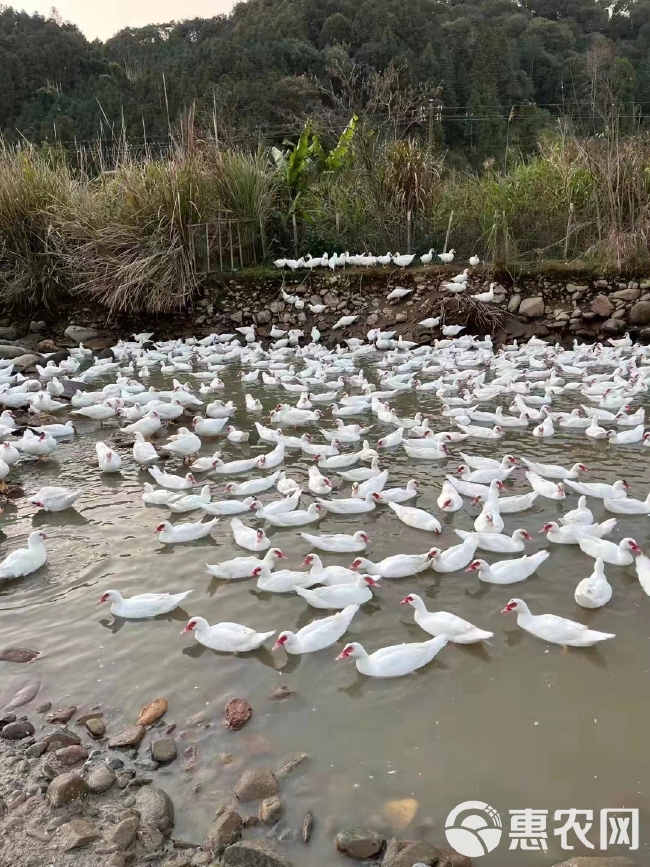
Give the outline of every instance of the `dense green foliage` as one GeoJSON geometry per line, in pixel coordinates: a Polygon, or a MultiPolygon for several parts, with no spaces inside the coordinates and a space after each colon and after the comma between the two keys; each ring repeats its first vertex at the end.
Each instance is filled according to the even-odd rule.
{"type": "Polygon", "coordinates": [[[622,117],[629,130],[650,115],[650,0],[522,0],[249,0],[236,6],[231,15],[123,30],[105,43],[89,43],[74,26],[0,7],[0,126],[6,139],[70,143],[124,136],[154,149],[168,145],[170,129],[193,104],[198,125],[214,127],[221,139],[255,148],[260,134],[272,145],[299,133],[308,116],[324,134],[338,135],[354,111],[370,120],[374,129],[388,128],[393,136],[434,137],[438,145],[452,150],[461,165],[481,165],[486,158],[533,150],[541,127],[561,117],[570,118],[580,134],[598,131],[604,122],[591,99],[594,82],[605,68],[623,108],[622,117]]]}

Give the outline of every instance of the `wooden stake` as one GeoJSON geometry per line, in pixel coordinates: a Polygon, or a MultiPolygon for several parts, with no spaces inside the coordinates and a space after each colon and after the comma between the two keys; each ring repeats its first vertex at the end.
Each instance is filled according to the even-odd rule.
{"type": "Polygon", "coordinates": [[[443,253],[446,253],[449,241],[454,214],[453,209],[450,213],[447,230],[443,249],[443,253]]]}

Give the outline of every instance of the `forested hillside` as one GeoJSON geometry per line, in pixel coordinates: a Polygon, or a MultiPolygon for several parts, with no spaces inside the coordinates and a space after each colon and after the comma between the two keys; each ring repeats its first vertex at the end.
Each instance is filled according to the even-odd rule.
{"type": "Polygon", "coordinates": [[[232,143],[254,145],[260,133],[271,142],[299,130],[306,116],[314,116],[323,130],[340,130],[354,110],[371,119],[374,130],[388,124],[392,133],[430,138],[472,164],[502,155],[506,146],[531,151],[541,126],[568,117],[582,133],[596,132],[603,120],[591,95],[612,92],[621,109],[622,127],[644,126],[650,113],[650,0],[632,0],[611,5],[597,0],[448,0],[250,0],[237,6],[231,15],[122,31],[105,43],[89,43],[74,26],[3,7],[0,13],[0,125],[6,139],[71,143],[126,134],[130,142],[161,146],[184,111],[194,104],[198,123],[207,124],[232,143]]]}

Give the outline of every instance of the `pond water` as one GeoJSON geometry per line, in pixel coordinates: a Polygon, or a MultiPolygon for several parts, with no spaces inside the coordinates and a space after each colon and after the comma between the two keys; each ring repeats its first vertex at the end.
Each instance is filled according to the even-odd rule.
{"type": "MultiPolygon", "coordinates": [[[[641,812],[641,848],[646,858],[650,796],[646,725],[650,709],[650,603],[631,568],[606,567],[615,594],[604,610],[584,611],[572,599],[576,583],[592,571],[593,561],[576,546],[552,546],[536,531],[577,504],[576,494],[559,504],[540,497],[529,512],[505,516],[506,532],[522,526],[535,536],[526,553],[550,545],[551,557],[532,578],[514,588],[481,584],[474,574],[425,572],[402,580],[384,580],[373,601],[361,608],[347,636],[369,648],[428,638],[413,622],[412,608],[397,604],[408,592],[419,592],[429,608],[452,611],[496,635],[488,644],[446,647],[432,663],[413,675],[393,680],[366,679],[351,662],[334,662],[344,643],[302,658],[264,649],[240,656],[213,653],[180,633],[188,614],[240,622],[260,630],[295,629],[323,614],[293,594],[273,595],[257,591],[254,578],[228,583],[208,576],[204,565],[240,555],[224,517],[211,539],[187,545],[162,546],[152,532],[168,510],[143,506],[140,495],[148,474],[140,472],[125,449],[121,474],[99,475],[93,446],[118,426],[78,420],[75,442],[62,443],[51,460],[17,466],[11,474],[31,496],[43,483],[86,487],[77,509],[55,514],[38,513],[23,497],[9,504],[0,519],[3,553],[22,545],[32,528],[47,528],[48,565],[30,576],[0,588],[0,629],[3,646],[35,647],[44,656],[30,667],[1,663],[0,686],[9,692],[36,676],[44,683],[38,698],[84,706],[103,705],[110,732],[135,719],[141,706],[158,695],[169,699],[168,720],[179,723],[180,749],[198,738],[196,772],[182,772],[178,763],[156,775],[177,803],[176,836],[201,841],[211,821],[219,791],[230,789],[245,766],[276,766],[284,754],[300,750],[311,754],[309,766],[282,784],[287,813],[279,828],[300,828],[307,807],[317,818],[311,845],[289,844],[284,851],[298,867],[325,867],[338,861],[331,844],[336,829],[366,823],[390,835],[428,839],[445,846],[444,817],[460,802],[478,798],[497,808],[506,826],[510,809],[594,809],[637,806],[641,812]],[[536,613],[553,612],[618,636],[599,648],[563,651],[517,628],[514,616],[499,613],[512,594],[522,596],[536,613]],[[186,611],[149,621],[117,621],[95,602],[106,588],[126,594],[193,589],[186,611]],[[232,733],[220,725],[223,706],[233,694],[251,701],[255,716],[242,732],[232,733]],[[416,799],[419,808],[410,828],[395,832],[384,804],[398,799],[416,799]],[[188,732],[183,721],[200,710],[213,717],[211,727],[188,732]],[[282,684],[298,694],[285,702],[271,702],[268,696],[282,684]],[[221,753],[233,753],[234,762],[222,765],[221,753]]],[[[327,516],[309,532],[369,532],[372,542],[366,555],[375,561],[398,552],[421,553],[437,543],[444,548],[457,543],[453,528],[472,529],[478,506],[443,516],[435,506],[442,479],[458,462],[459,446],[452,445],[453,460],[418,463],[396,448],[381,456],[393,487],[417,479],[421,493],[417,505],[439,516],[444,526],[440,537],[404,526],[388,508],[349,517],[327,516]]],[[[465,441],[462,451],[493,456],[508,452],[568,466],[582,460],[591,468],[587,480],[628,479],[633,497],[646,497],[650,451],[638,445],[618,447],[590,440],[580,432],[562,431],[546,441],[511,430],[501,442],[465,441]]],[[[257,440],[252,417],[243,411],[246,389],[263,402],[266,414],[279,400],[278,390],[238,382],[236,365],[222,375],[227,389],[215,396],[237,402],[236,425],[253,431],[250,446],[204,439],[203,455],[223,447],[224,461],[271,449],[257,440]]],[[[549,824],[548,852],[542,855],[508,850],[506,842],[479,862],[486,867],[547,866],[567,858],[549,824]]],[[[422,410],[435,430],[448,429],[437,398],[429,393],[405,393],[390,401],[401,418],[422,410]]],[[[298,568],[311,547],[293,530],[265,526],[270,537],[289,556],[288,568],[298,568]]],[[[650,553],[649,518],[620,516],[612,541],[631,535],[650,553]]],[[[290,450],[284,467],[305,486],[304,504],[312,501],[305,482],[310,459],[290,450]]],[[[507,493],[529,490],[522,468],[515,469],[507,493]]],[[[354,555],[322,554],[325,564],[350,565],[354,555]]],[[[589,500],[596,521],[608,517],[600,500],[589,500]]],[[[371,442],[392,429],[374,419],[371,442]]],[[[213,477],[213,497],[222,497],[224,477],[213,477]]],[[[172,379],[156,374],[150,383],[169,388],[172,379]]],[[[260,495],[264,502],[278,495],[274,490],[260,495]]],[[[561,396],[558,409],[575,405],[561,396]]],[[[482,552],[490,563],[503,556],[482,552]]],[[[172,520],[199,520],[197,513],[172,520]]],[[[590,854],[578,844],[574,854],[590,854]]]]}

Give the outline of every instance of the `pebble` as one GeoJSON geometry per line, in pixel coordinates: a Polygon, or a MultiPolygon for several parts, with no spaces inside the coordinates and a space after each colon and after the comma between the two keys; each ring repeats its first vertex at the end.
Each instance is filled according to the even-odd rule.
{"type": "Polygon", "coordinates": [[[46,722],[53,724],[66,724],[76,712],[77,708],[76,706],[69,706],[55,710],[46,716],[46,722]]]}
{"type": "Polygon", "coordinates": [[[26,749],[25,755],[32,758],[38,758],[46,752],[47,748],[47,744],[41,741],[33,744],[26,749]]]}
{"type": "Polygon", "coordinates": [[[34,734],[35,730],[33,725],[27,720],[17,720],[4,725],[0,733],[0,738],[7,740],[19,740],[34,734]]]}
{"type": "Polygon", "coordinates": [[[93,770],[88,777],[88,786],[91,792],[96,793],[103,793],[112,787],[116,780],[116,775],[112,767],[105,765],[101,765],[93,770]]]}
{"type": "Polygon", "coordinates": [[[279,797],[273,796],[263,800],[259,808],[259,820],[266,824],[273,824],[277,823],[284,813],[285,809],[283,804],[279,797]]]}
{"type": "Polygon", "coordinates": [[[121,749],[138,746],[144,737],[146,730],[141,724],[127,727],[111,738],[108,743],[109,748],[114,749],[121,749]]]}
{"type": "Polygon", "coordinates": [[[123,804],[125,808],[130,808],[135,806],[136,803],[136,799],[133,795],[129,795],[123,800],[123,804]]]}
{"type": "Polygon", "coordinates": [[[102,719],[97,717],[93,717],[85,722],[85,726],[90,735],[94,738],[100,738],[105,734],[106,726],[102,719]]]}
{"type": "Polygon", "coordinates": [[[114,770],[118,770],[124,768],[124,762],[120,759],[116,758],[112,758],[108,760],[107,765],[114,770]]]}
{"type": "Polygon", "coordinates": [[[165,763],[173,761],[177,755],[177,749],[175,740],[170,737],[155,739],[151,744],[151,751],[152,757],[156,763],[165,763]]]}

